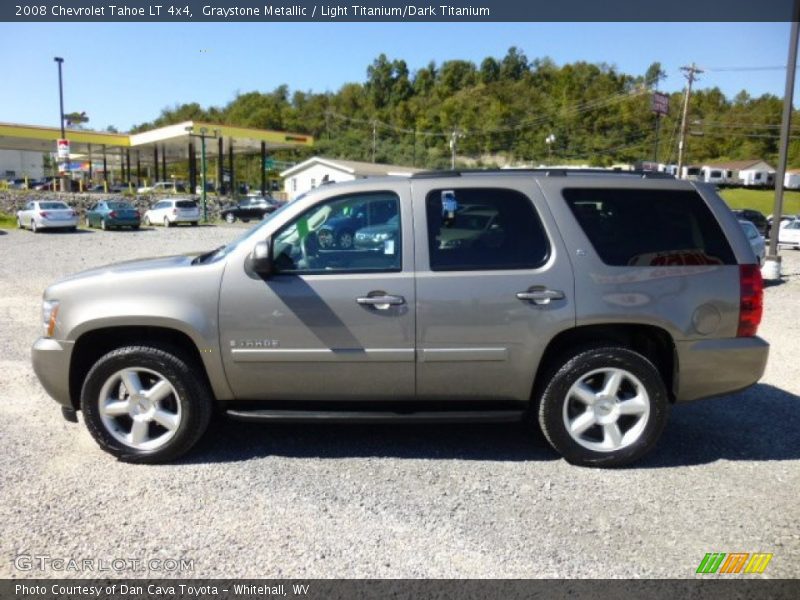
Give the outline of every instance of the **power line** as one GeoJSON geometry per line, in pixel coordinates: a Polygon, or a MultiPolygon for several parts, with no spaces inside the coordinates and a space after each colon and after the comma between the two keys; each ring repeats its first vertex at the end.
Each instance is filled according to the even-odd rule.
{"type": "Polygon", "coordinates": [[[749,66],[727,67],[707,67],[706,70],[716,72],[740,72],[759,71],[782,70],[786,70],[786,65],[781,66],[749,66]]]}

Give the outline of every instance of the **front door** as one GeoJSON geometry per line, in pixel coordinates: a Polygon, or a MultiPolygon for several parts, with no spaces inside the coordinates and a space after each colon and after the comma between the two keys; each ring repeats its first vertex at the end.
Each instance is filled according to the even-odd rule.
{"type": "Polygon", "coordinates": [[[247,272],[244,264],[228,263],[221,286],[220,309],[221,348],[228,381],[237,399],[304,400],[380,400],[413,399],[415,388],[415,290],[413,270],[413,236],[408,182],[398,182],[382,192],[343,194],[319,202],[278,229],[272,236],[274,263],[278,272],[264,279],[247,272]],[[346,231],[356,208],[367,203],[393,208],[383,213],[386,221],[354,230],[354,244],[346,249],[322,247],[316,234],[325,225],[346,231]]]}

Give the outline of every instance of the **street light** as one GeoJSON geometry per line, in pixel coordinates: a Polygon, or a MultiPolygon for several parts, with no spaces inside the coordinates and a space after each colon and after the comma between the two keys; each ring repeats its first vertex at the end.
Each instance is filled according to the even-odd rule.
{"type": "Polygon", "coordinates": [[[549,162],[552,162],[552,144],[556,141],[556,137],[555,135],[551,133],[545,139],[546,145],[547,143],[549,162]]]}
{"type": "MultiPolygon", "coordinates": [[[[61,57],[54,57],[54,60],[58,65],[59,99],[60,103],[60,123],[61,139],[66,139],[63,96],[62,65],[65,60],[61,57]]],[[[64,170],[65,175],[62,176],[61,181],[61,190],[62,192],[66,191],[67,183],[67,175],[69,164],[69,157],[67,157],[66,163],[66,167],[64,170]]]]}
{"type": "Polygon", "coordinates": [[[206,151],[206,147],[205,143],[206,137],[218,137],[218,130],[213,130],[213,135],[207,135],[208,131],[206,127],[199,128],[200,133],[198,134],[193,133],[194,129],[193,126],[188,126],[184,129],[189,133],[189,137],[197,137],[201,139],[201,171],[202,189],[201,194],[203,210],[203,218],[204,222],[208,223],[207,208],[207,201],[206,178],[207,174],[206,151]]]}

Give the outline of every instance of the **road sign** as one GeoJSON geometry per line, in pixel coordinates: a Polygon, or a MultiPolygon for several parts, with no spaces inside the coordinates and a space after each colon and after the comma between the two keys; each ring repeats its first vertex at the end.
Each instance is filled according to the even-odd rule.
{"type": "Polygon", "coordinates": [[[651,101],[651,108],[652,112],[656,113],[662,116],[668,115],[669,111],[669,97],[667,94],[659,92],[654,92],[651,101]]]}
{"type": "Polygon", "coordinates": [[[70,145],[69,140],[65,139],[57,139],[57,157],[62,160],[68,159],[70,154],[70,145]]]}

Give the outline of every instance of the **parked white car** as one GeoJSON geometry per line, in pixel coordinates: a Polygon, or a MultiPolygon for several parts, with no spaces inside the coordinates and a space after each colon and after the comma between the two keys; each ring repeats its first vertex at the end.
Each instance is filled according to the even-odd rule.
{"type": "Polygon", "coordinates": [[[749,242],[758,261],[759,266],[763,264],[766,256],[766,246],[765,239],[759,232],[755,225],[751,222],[740,218],[739,223],[747,237],[749,242]]]}
{"type": "Polygon", "coordinates": [[[28,228],[35,233],[43,229],[66,229],[74,231],[78,224],[78,213],[62,201],[49,200],[45,201],[29,201],[22,210],[17,211],[17,224],[19,228],[28,228]]]}
{"type": "Polygon", "coordinates": [[[201,215],[199,206],[195,201],[184,198],[166,198],[159,201],[144,214],[143,221],[144,225],[158,224],[162,224],[167,227],[180,223],[189,223],[196,226],[198,224],[201,215]]]}
{"type": "Polygon", "coordinates": [[[779,229],[778,241],[780,245],[785,245],[794,247],[796,249],[800,249],[800,219],[795,219],[795,220],[783,226],[779,229]]]}

